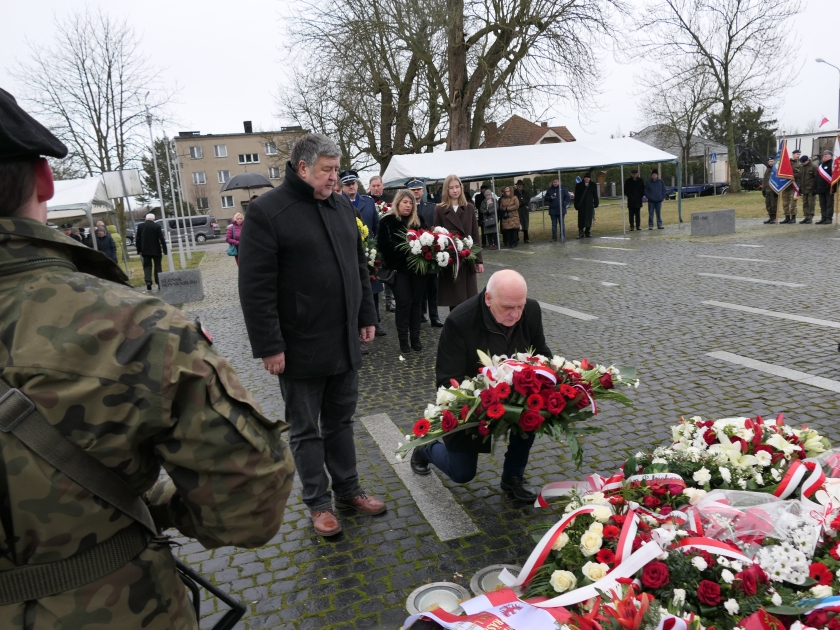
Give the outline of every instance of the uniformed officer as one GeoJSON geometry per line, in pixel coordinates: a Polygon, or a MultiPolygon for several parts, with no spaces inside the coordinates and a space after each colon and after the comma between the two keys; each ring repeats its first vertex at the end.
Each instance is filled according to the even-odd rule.
{"type": "Polygon", "coordinates": [[[792,153],[790,162],[794,175],[793,183],[787,186],[782,193],[782,202],[785,219],[780,222],[780,224],[796,224],[797,204],[798,175],[800,167],[799,159],[801,155],[800,149],[795,149],[792,153]]]}
{"type": "Polygon", "coordinates": [[[822,160],[816,171],[817,175],[815,183],[815,192],[819,199],[820,204],[821,218],[816,224],[833,224],[834,205],[832,188],[833,152],[827,149],[822,152],[822,160]]]}
{"type": "MultiPolygon", "coordinates": [[[[437,304],[438,272],[428,273],[422,306],[422,323],[430,321],[432,327],[444,327],[440,319],[437,304]]],[[[425,187],[423,182],[417,178],[413,178],[406,183],[406,187],[411,191],[417,203],[417,211],[427,226],[433,226],[435,204],[425,200],[425,187]]]]}
{"type": "MultiPolygon", "coordinates": [[[[348,198],[359,213],[362,220],[368,228],[370,236],[375,238],[379,230],[379,214],[376,208],[375,201],[371,196],[358,194],[358,173],[353,170],[346,170],[339,173],[343,194],[348,198]]],[[[380,281],[377,280],[371,283],[377,317],[376,336],[383,336],[387,333],[380,327],[379,302],[379,295],[385,287],[380,281]]],[[[369,354],[369,349],[367,344],[361,343],[362,354],[369,354]]]]}
{"type": "Polygon", "coordinates": [[[801,165],[796,176],[796,181],[802,198],[804,219],[799,224],[812,224],[815,210],[815,188],[817,175],[815,166],[807,155],[802,155],[799,160],[801,165]]]}
{"type": "Polygon", "coordinates": [[[762,189],[765,200],[766,209],[769,217],[765,224],[776,224],[777,211],[778,205],[778,194],[775,192],[770,184],[770,179],[775,161],[774,157],[770,157],[764,173],[763,180],[762,189]]]}
{"type": "Polygon", "coordinates": [[[122,271],[110,259],[47,227],[46,203],[53,195],[53,175],[44,156],[65,157],[67,148],[19,107],[11,95],[0,91],[0,391],[12,388],[0,405],[0,629],[85,629],[118,627],[122,630],[167,630],[199,627],[183,583],[176,573],[169,540],[156,530],[174,527],[208,547],[263,545],[278,532],[295,471],[290,451],[280,435],[286,424],[265,418],[232,369],[197,324],[171,306],[130,288],[122,271]],[[148,509],[139,497],[146,492],[148,509]],[[160,479],[162,465],[169,477],[160,479]]]}

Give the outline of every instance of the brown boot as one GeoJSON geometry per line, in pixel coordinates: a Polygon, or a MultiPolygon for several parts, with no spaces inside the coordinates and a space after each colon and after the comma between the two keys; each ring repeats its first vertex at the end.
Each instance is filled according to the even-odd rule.
{"type": "Polygon", "coordinates": [[[310,512],[310,516],[315,530],[319,534],[325,537],[336,535],[342,531],[342,526],[330,507],[325,509],[310,512]]]}
{"type": "Polygon", "coordinates": [[[349,499],[335,499],[336,506],[342,508],[351,508],[368,515],[373,515],[380,514],[386,511],[387,507],[383,501],[377,498],[369,496],[364,493],[349,499]]]}

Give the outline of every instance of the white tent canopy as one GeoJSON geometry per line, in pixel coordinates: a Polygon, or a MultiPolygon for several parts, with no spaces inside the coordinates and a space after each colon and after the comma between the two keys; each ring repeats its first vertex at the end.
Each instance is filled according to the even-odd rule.
{"type": "Polygon", "coordinates": [[[393,156],[383,176],[386,187],[403,186],[407,180],[415,177],[428,181],[442,181],[448,174],[457,174],[461,179],[468,180],[486,179],[534,173],[580,170],[589,168],[679,161],[678,157],[631,138],[614,139],[591,139],[572,142],[430,153],[393,156]]]}
{"type": "Polygon", "coordinates": [[[48,220],[53,221],[68,218],[86,216],[90,217],[95,214],[105,214],[114,210],[114,206],[107,195],[104,183],[101,176],[96,176],[81,179],[61,180],[55,182],[55,193],[52,199],[47,202],[48,220]]]}

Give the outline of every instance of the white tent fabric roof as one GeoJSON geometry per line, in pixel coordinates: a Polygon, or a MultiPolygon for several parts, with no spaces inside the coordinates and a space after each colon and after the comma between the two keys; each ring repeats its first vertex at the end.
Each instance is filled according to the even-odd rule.
{"type": "Polygon", "coordinates": [[[555,171],[579,170],[589,168],[677,161],[678,157],[631,138],[614,139],[589,139],[572,142],[522,146],[402,155],[394,156],[382,177],[386,186],[402,185],[409,179],[416,177],[425,180],[441,181],[449,174],[456,174],[463,179],[471,180],[555,171]]]}
{"type": "Polygon", "coordinates": [[[83,216],[87,215],[89,210],[91,214],[104,214],[113,210],[114,206],[109,199],[101,176],[95,176],[81,179],[61,180],[55,182],[55,192],[53,198],[47,202],[48,219],[52,220],[83,216]]]}

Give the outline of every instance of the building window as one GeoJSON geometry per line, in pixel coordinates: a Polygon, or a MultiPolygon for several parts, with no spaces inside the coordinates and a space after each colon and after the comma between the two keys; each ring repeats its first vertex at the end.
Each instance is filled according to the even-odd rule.
{"type": "Polygon", "coordinates": [[[189,148],[190,159],[203,159],[203,150],[201,146],[193,146],[189,148]]]}
{"type": "Polygon", "coordinates": [[[205,172],[192,172],[192,178],[193,184],[197,185],[201,185],[206,184],[206,177],[205,172]]]}
{"type": "Polygon", "coordinates": [[[279,167],[269,167],[268,172],[270,180],[271,179],[280,179],[280,171],[279,167]]]}
{"type": "Polygon", "coordinates": [[[215,157],[220,158],[224,158],[228,156],[227,151],[226,145],[214,145],[214,153],[215,157]]]}
{"type": "Polygon", "coordinates": [[[196,197],[196,208],[202,210],[209,209],[209,201],[207,197],[196,197]]]}
{"type": "Polygon", "coordinates": [[[234,196],[221,196],[221,208],[234,208],[234,196]]]}
{"type": "Polygon", "coordinates": [[[244,164],[259,163],[259,155],[256,153],[251,153],[247,154],[239,154],[238,156],[239,164],[244,164]]]}
{"type": "Polygon", "coordinates": [[[218,183],[223,183],[221,184],[227,183],[227,182],[230,178],[230,171],[228,170],[219,170],[218,173],[218,183]]]}
{"type": "Polygon", "coordinates": [[[265,149],[266,155],[276,155],[277,153],[277,148],[275,144],[276,143],[271,142],[265,144],[265,149]]]}

